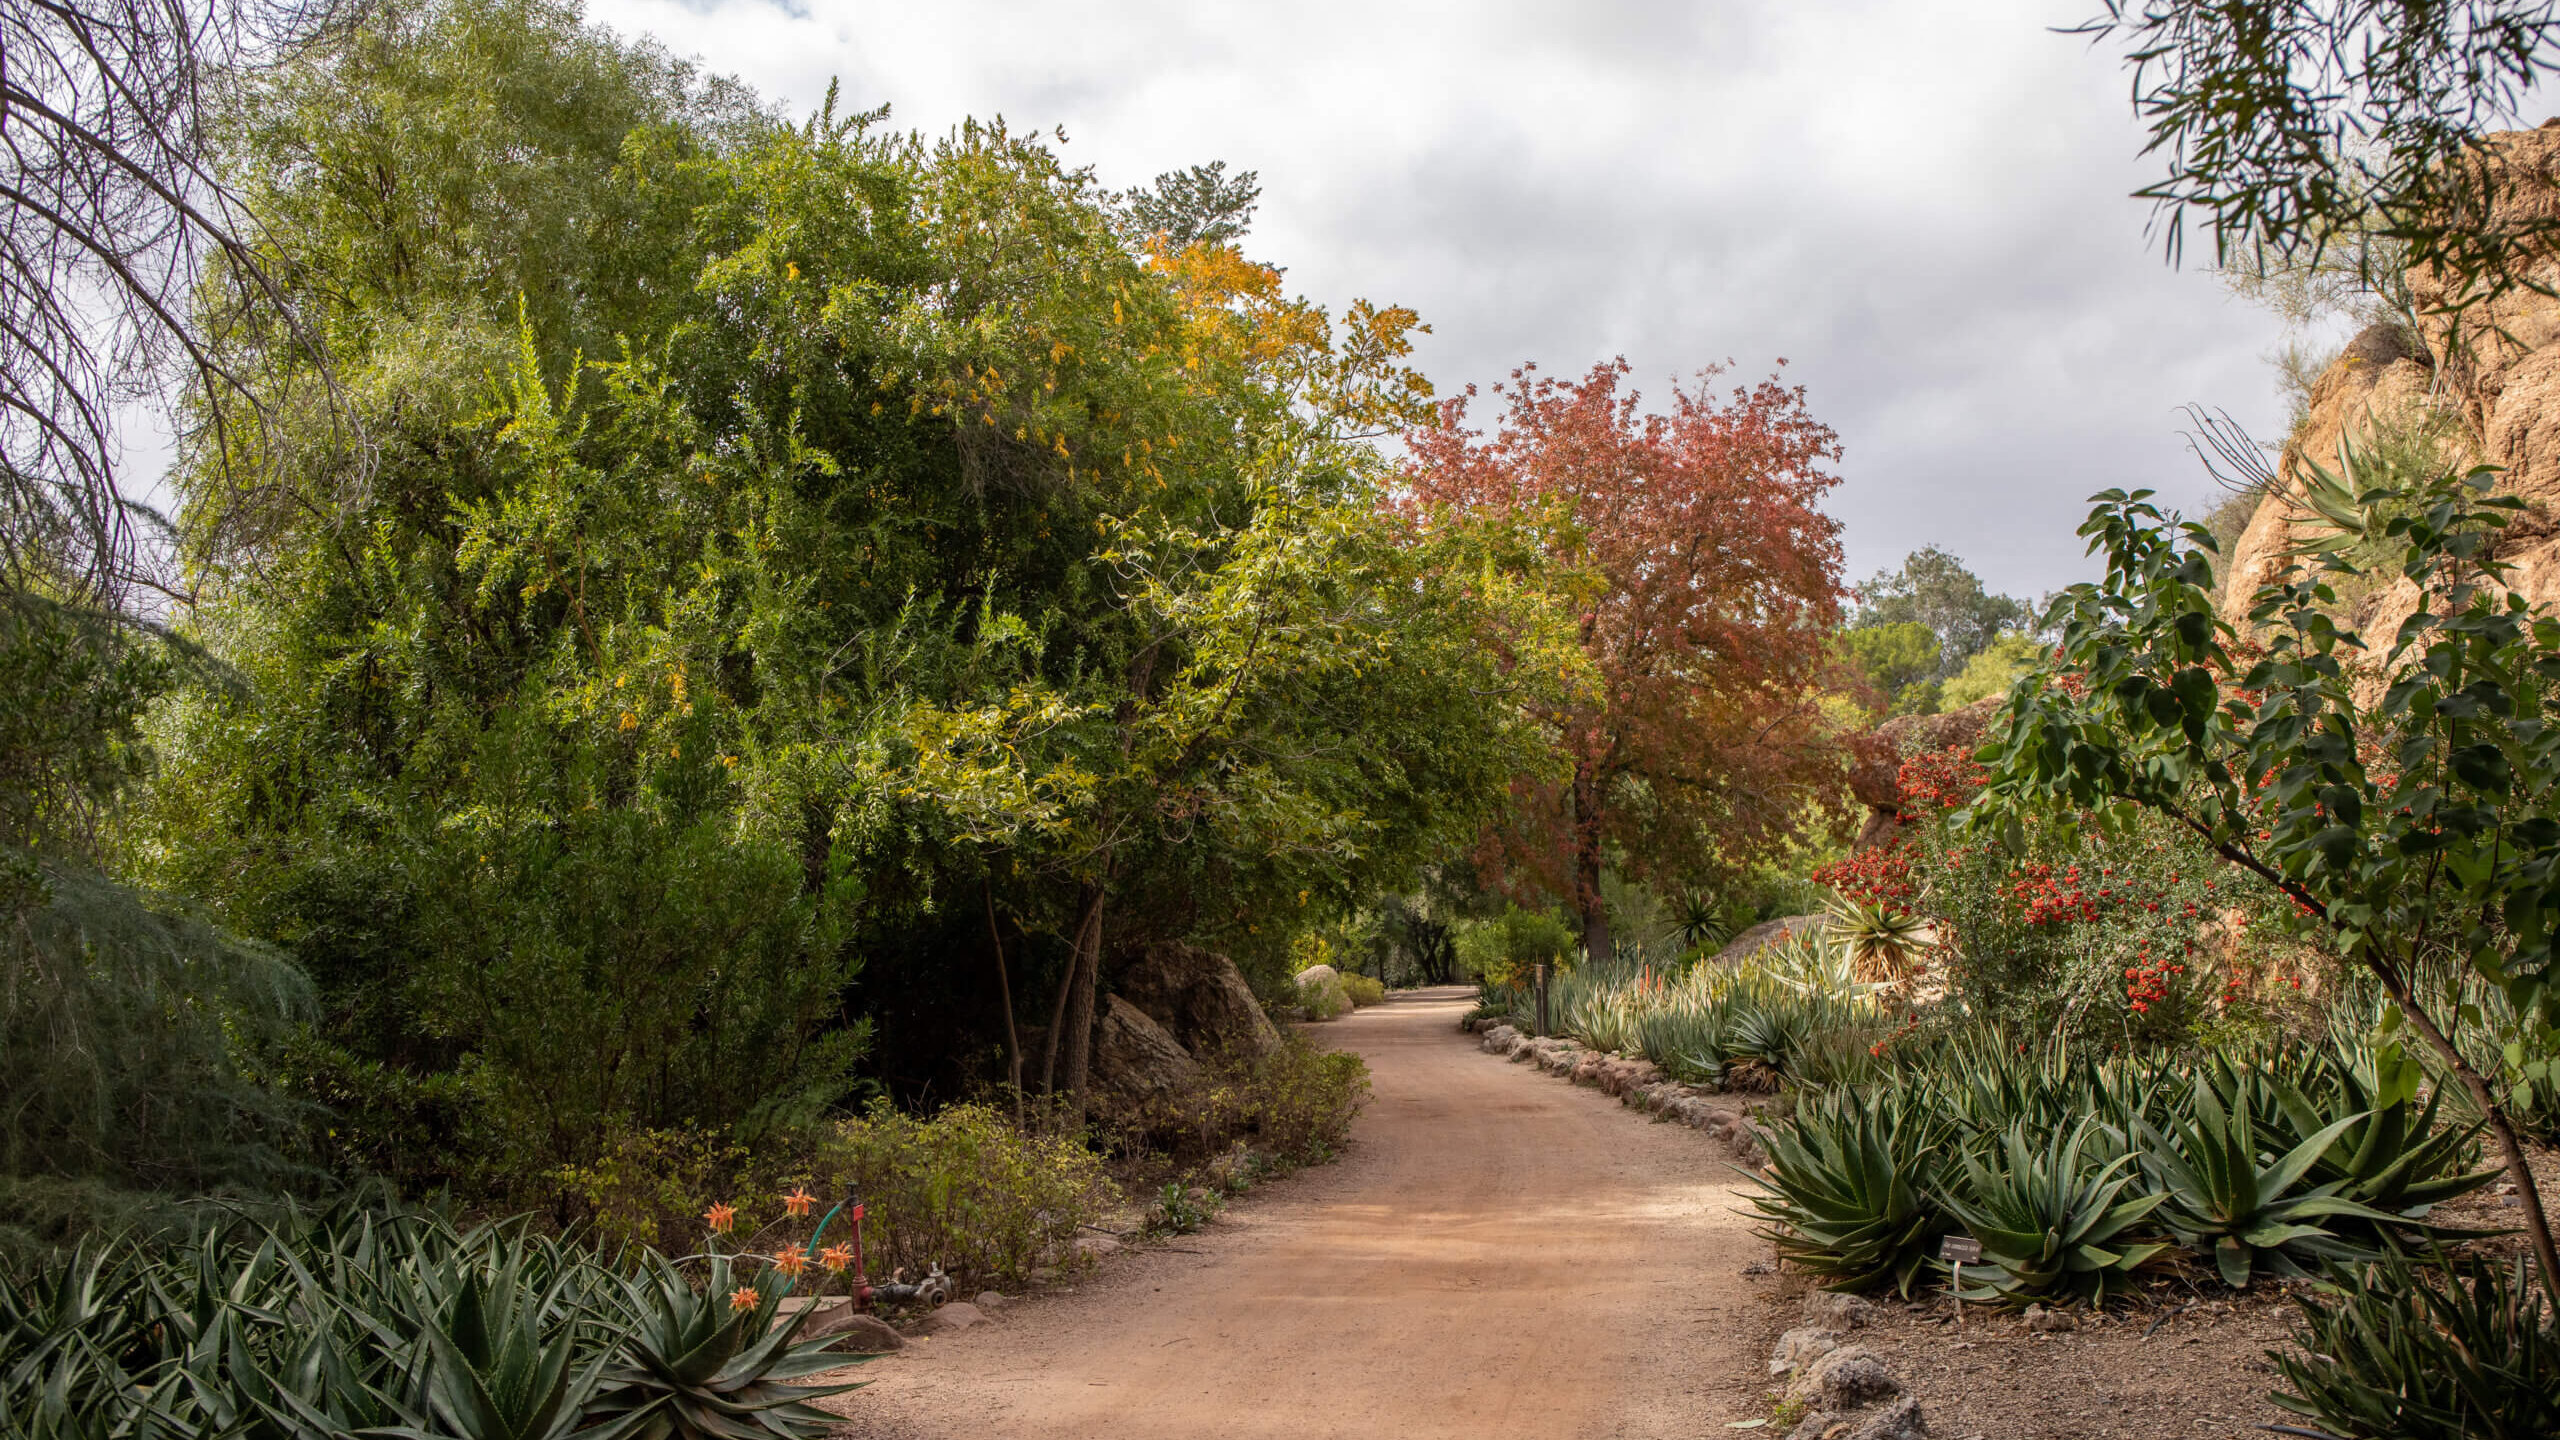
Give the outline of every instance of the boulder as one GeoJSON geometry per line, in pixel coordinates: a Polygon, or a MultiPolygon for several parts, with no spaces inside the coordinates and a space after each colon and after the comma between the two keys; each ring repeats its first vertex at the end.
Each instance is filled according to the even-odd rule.
{"type": "Polygon", "coordinates": [[[1826,925],[1827,917],[1818,913],[1777,918],[1754,926],[1744,931],[1714,956],[1710,963],[1734,966],[1766,946],[1781,944],[1798,934],[1826,925]]]}
{"type": "Polygon", "coordinates": [[[1789,1433],[1789,1440],[1927,1440],[1928,1432],[1917,1402],[1906,1395],[1882,1407],[1859,1412],[1843,1413],[1828,1411],[1813,1411],[1789,1433]]]}
{"type": "Polygon", "coordinates": [[[884,1353],[902,1348],[905,1342],[895,1329],[876,1316],[860,1310],[849,1302],[842,1302],[818,1311],[805,1322],[798,1333],[800,1339],[838,1337],[826,1348],[836,1351],[855,1353],[884,1353]]]}
{"type": "Polygon", "coordinates": [[[1089,1234],[1077,1238],[1071,1247],[1077,1255],[1089,1259],[1098,1259],[1118,1252],[1123,1247],[1115,1237],[1089,1234]]]}
{"type": "Polygon", "coordinates": [[[1788,1330],[1777,1341],[1768,1363],[1769,1373],[1773,1376],[1783,1376],[1803,1367],[1839,1348],[1840,1340],[1838,1333],[1828,1329],[1807,1327],[1788,1330]]]}
{"type": "Polygon", "coordinates": [[[1852,1432],[1848,1440],[1926,1440],[1929,1433],[1918,1402],[1907,1394],[1891,1402],[1881,1409],[1864,1417],[1852,1432]]]}
{"type": "Polygon", "coordinates": [[[1874,1315],[1875,1305],[1858,1295],[1828,1291],[1812,1291],[1805,1296],[1799,1312],[1804,1324],[1836,1330],[1845,1330],[1866,1325],[1874,1315]]]}
{"type": "Polygon", "coordinates": [[[1195,1057],[1225,1051],[1259,1057],[1279,1045],[1279,1034],[1232,961],[1227,956],[1186,944],[1167,942],[1151,946],[1121,972],[1114,990],[1157,1022],[1195,1057]]]}
{"type": "Polygon", "coordinates": [[[1338,971],[1328,964],[1317,964],[1300,971],[1295,978],[1300,1002],[1310,1020],[1330,1020],[1351,1012],[1354,1005],[1338,971]]]}
{"type": "MultiPolygon", "coordinates": [[[[2261,501],[2233,552],[2220,603],[2224,619],[2243,625],[2254,589],[2281,568],[2292,519],[2306,513],[2294,497],[2307,463],[2335,468],[2339,438],[2387,425],[2440,416],[2447,461],[2501,466],[2495,489],[2529,502],[2496,542],[2497,557],[2512,566],[2507,582],[2541,612],[2560,610],[2560,255],[2543,255],[2520,271],[2530,283],[2495,298],[2463,303],[2459,279],[2420,265],[2406,277],[2419,322],[2416,337],[2380,325],[2358,336],[2314,383],[2303,422],[2289,439],[2277,466],[2278,488],[2261,501]]],[[[2486,225],[2520,233],[2560,215],[2560,128],[2487,135],[2476,152],[2491,171],[2495,203],[2486,225]]],[[[2366,596],[2353,617],[2366,634],[2388,639],[2418,603],[2414,587],[2404,580],[2366,596]]]]}
{"type": "MultiPolygon", "coordinates": [[[[1978,746],[2003,697],[1994,696],[1936,715],[1894,717],[1857,741],[1851,778],[1854,797],[1870,809],[1853,847],[1861,850],[1892,842],[1900,832],[1904,798],[1899,787],[1902,760],[1914,755],[1959,746],[1978,746]]],[[[1719,959],[1736,958],[1734,948],[1757,931],[1747,931],[1719,959]]]]}
{"type": "Polygon", "coordinates": [[[1904,1388],[1877,1353],[1860,1345],[1829,1350],[1799,1372],[1788,1388],[1789,1396],[1805,1400],[1809,1406],[1839,1412],[1853,1411],[1900,1395],[1904,1388]]]}
{"type": "Polygon", "coordinates": [[[976,1295],[971,1302],[988,1315],[993,1315],[1012,1303],[1011,1298],[992,1290],[985,1290],[976,1295]]]}
{"type": "Polygon", "coordinates": [[[1097,1025],[1091,1060],[1093,1083],[1107,1106],[1134,1110],[1167,1101],[1195,1087],[1202,1077],[1200,1067],[1190,1054],[1155,1020],[1117,995],[1109,996],[1097,1025]]]}
{"type": "Polygon", "coordinates": [[[922,1334],[933,1335],[953,1333],[986,1322],[986,1314],[971,1302],[955,1301],[929,1311],[923,1316],[917,1327],[922,1334]]]}

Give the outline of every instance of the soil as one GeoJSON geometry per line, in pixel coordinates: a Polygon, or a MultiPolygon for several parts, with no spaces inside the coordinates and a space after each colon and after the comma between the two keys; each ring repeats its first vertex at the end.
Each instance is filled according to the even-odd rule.
{"type": "MultiPolygon", "coordinates": [[[[1376,1090],[1341,1161],[1256,1188],[1201,1234],[1132,1246],[1080,1280],[1005,1305],[991,1324],[925,1339],[837,1378],[872,1382],[827,1404],[850,1417],[844,1435],[879,1440],[1029,1437],[1321,1437],[1782,1435],[1765,1360],[1780,1332],[1798,1325],[1804,1280],[1775,1272],[1773,1247],[1751,1233],[1743,1183],[1721,1145],[1544,1073],[1485,1054],[1455,1028],[1472,992],[1407,994],[1309,1032],[1367,1058],[1376,1090]]],[[[2018,1318],[1969,1310],[1958,1328],[1947,1300],[1880,1304],[1848,1341],[1878,1351],[1920,1402],[1931,1434],[1946,1440],[2205,1440],[2301,1421],[2269,1403],[2267,1350],[2284,1345],[2294,1308],[2277,1288],[2243,1294],[2176,1285],[2064,1333],[2031,1333],[2018,1318]]],[[[2516,1212],[2492,1191],[2446,1219],[2512,1225],[2516,1212]]],[[[2543,1150],[2536,1172],[2560,1171],[2560,1157],[2543,1150]]]]}
{"type": "Polygon", "coordinates": [[[1694,1437],[1767,1413],[1764,1320],[1775,1276],[1742,1273],[1767,1253],[1738,1208],[1739,1178],[1694,1131],[1650,1122],[1601,1095],[1483,1054],[1454,1027],[1473,996],[1454,989],[1400,997],[1309,1032],[1369,1061],[1375,1092],[1341,1161],[1257,1188],[1201,1233],[1115,1255],[1087,1279],[1007,1306],[993,1324],[915,1342],[848,1375],[874,1383],[827,1403],[851,1417],[848,1435],[893,1440],[996,1437],[1419,1437],[1536,1434],[1563,1437],[1694,1437]]]}

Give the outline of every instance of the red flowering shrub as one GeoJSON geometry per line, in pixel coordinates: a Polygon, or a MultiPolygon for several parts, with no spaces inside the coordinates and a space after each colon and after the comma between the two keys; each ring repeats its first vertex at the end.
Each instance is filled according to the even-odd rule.
{"type": "Polygon", "coordinates": [[[1893,843],[1859,852],[1814,872],[1812,878],[1855,900],[1923,913],[1938,923],[1950,965],[1968,1003],[2014,1020],[2136,1040],[2173,1040],[2260,1003],[2259,986],[2222,982],[2244,940],[2279,941],[2294,919],[2256,887],[2232,884],[2221,860],[2182,831],[2147,816],[2129,832],[2105,833],[2078,816],[2026,825],[2019,854],[1960,831],[1957,813],[1979,790],[1985,771],[1960,747],[1915,754],[1899,768],[1904,825],[1893,843]]]}

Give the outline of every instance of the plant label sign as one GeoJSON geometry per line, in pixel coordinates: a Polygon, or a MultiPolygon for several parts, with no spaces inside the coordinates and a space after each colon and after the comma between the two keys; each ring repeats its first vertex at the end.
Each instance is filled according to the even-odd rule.
{"type": "Polygon", "coordinates": [[[1980,1263],[1982,1251],[1980,1242],[1974,1238],[1949,1236],[1942,1238],[1940,1258],[1951,1265],[1959,1266],[1980,1263]]]}

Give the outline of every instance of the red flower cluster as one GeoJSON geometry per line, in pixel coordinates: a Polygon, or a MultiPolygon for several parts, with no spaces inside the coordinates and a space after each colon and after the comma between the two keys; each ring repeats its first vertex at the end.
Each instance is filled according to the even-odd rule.
{"type": "Polygon", "coordinates": [[[2059,868],[2040,862],[2023,862],[2010,872],[2012,883],[2004,888],[2005,893],[2020,906],[2022,918],[2030,925],[2065,924],[2078,921],[2095,923],[2099,918],[2099,898],[2113,898],[2110,891],[2103,889],[2093,896],[2083,888],[2080,868],[2076,863],[2059,868]]]}
{"type": "Polygon", "coordinates": [[[2169,998],[2174,976],[2184,975],[2187,966],[2152,958],[2150,942],[2145,941],[2139,947],[2139,964],[2124,971],[2129,1008],[2136,1013],[2147,1013],[2152,1005],[2162,1003],[2169,998]]]}
{"type": "Polygon", "coordinates": [[[1918,886],[1912,875],[1914,855],[1911,845],[1899,842],[1857,851],[1839,861],[1814,869],[1810,877],[1814,882],[1865,903],[1905,906],[1915,898],[1918,886]]]}
{"type": "Polygon", "coordinates": [[[1974,761],[1969,747],[1956,746],[1916,754],[1902,762],[1896,780],[1906,818],[1924,809],[1951,810],[1968,803],[1988,782],[1989,771],[1974,761]]]}

